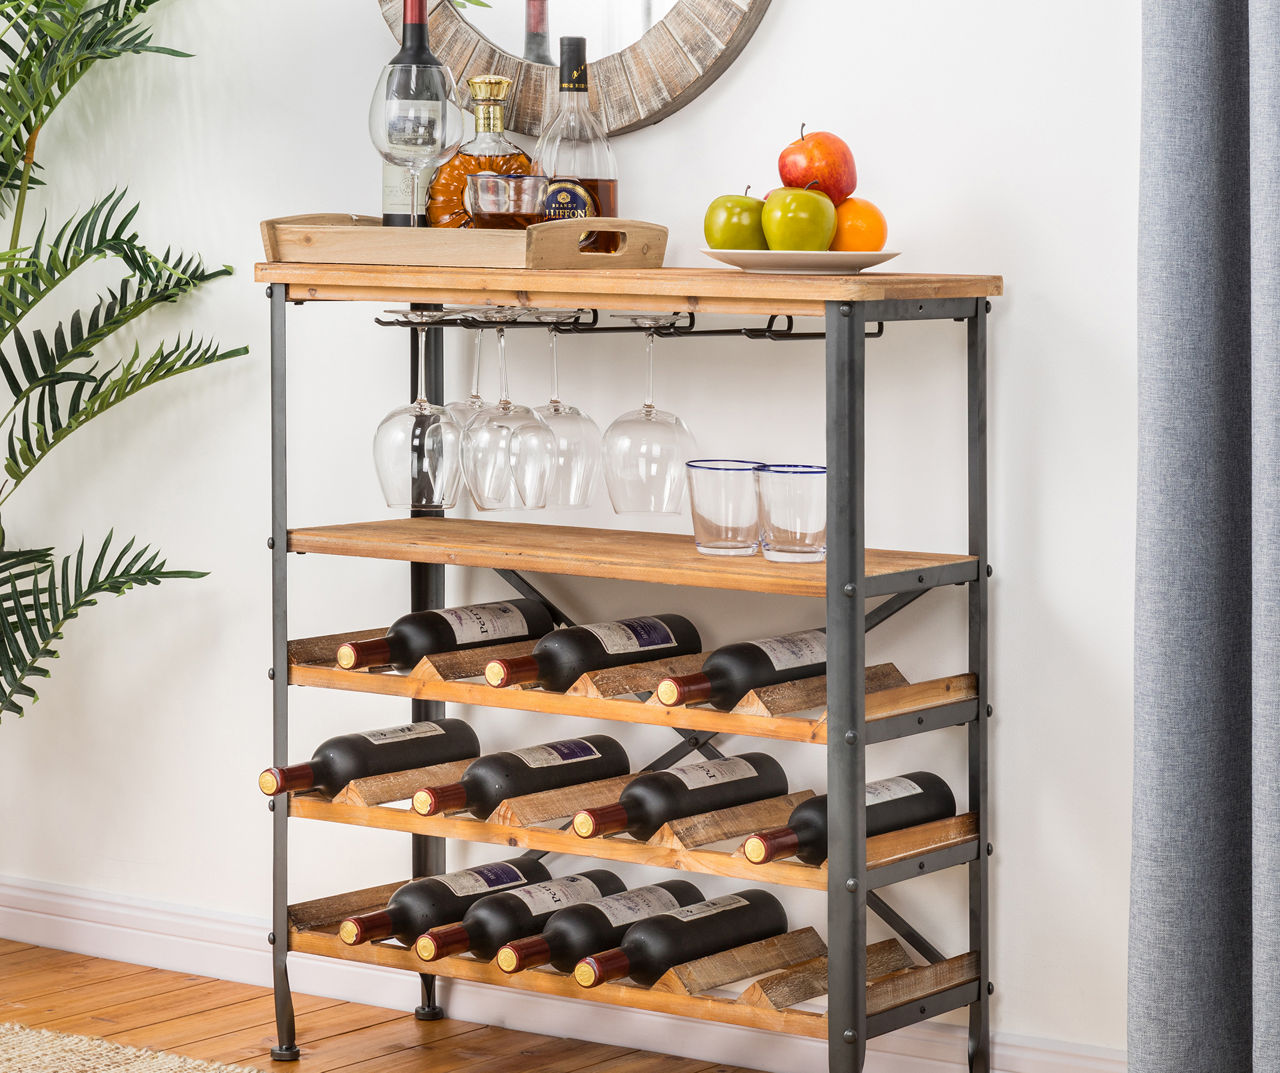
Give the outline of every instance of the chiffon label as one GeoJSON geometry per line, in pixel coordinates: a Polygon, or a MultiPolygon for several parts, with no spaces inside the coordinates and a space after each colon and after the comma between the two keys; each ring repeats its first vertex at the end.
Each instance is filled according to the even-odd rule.
{"type": "Polygon", "coordinates": [[[670,769],[669,773],[675,776],[689,789],[697,789],[717,784],[730,782],[753,777],[759,774],[750,762],[742,758],[729,758],[695,762],[670,769]]]}
{"type": "Polygon", "coordinates": [[[568,906],[600,898],[601,892],[592,881],[583,876],[570,876],[526,887],[510,892],[511,896],[520,899],[535,916],[549,913],[568,906]]]}
{"type": "Polygon", "coordinates": [[[526,878],[518,868],[506,862],[499,862],[434,877],[460,898],[494,891],[526,883],[526,878]]]}
{"type": "Polygon", "coordinates": [[[590,743],[581,739],[570,739],[513,751],[512,755],[518,758],[531,768],[538,768],[582,761],[597,758],[602,754],[590,743]]]}
{"type": "Polygon", "coordinates": [[[438,724],[430,722],[423,722],[369,731],[359,732],[362,737],[375,744],[381,744],[392,741],[399,741],[421,737],[437,735],[445,733],[444,728],[438,724]]]}
{"type": "Polygon", "coordinates": [[[751,642],[767,656],[776,671],[784,671],[799,667],[816,664],[824,664],[826,660],[826,634],[824,629],[814,629],[751,642]]]}
{"type": "Polygon", "coordinates": [[[499,602],[439,610],[435,612],[449,622],[459,645],[527,636],[528,628],[525,618],[516,606],[507,602],[499,602]]]}
{"type": "Polygon", "coordinates": [[[607,653],[614,655],[675,646],[676,642],[670,630],[661,620],[651,617],[638,617],[610,622],[591,624],[582,627],[597,637],[607,653]]]}
{"type": "Polygon", "coordinates": [[[924,792],[919,785],[908,778],[900,776],[868,783],[865,788],[866,793],[865,800],[866,805],[880,804],[924,792]]]}
{"type": "Polygon", "coordinates": [[[750,905],[747,900],[737,895],[728,895],[672,910],[662,915],[670,916],[678,920],[687,921],[703,918],[733,908],[750,905]]]}
{"type": "Polygon", "coordinates": [[[680,906],[677,899],[665,889],[655,886],[648,886],[610,896],[594,903],[595,907],[602,913],[612,926],[616,927],[632,923],[641,919],[668,912],[680,906]]]}

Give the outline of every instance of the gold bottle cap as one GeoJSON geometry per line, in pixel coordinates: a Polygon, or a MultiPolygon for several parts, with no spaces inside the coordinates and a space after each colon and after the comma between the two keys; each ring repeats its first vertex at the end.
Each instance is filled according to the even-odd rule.
{"type": "Polygon", "coordinates": [[[266,769],[258,776],[258,784],[262,793],[268,796],[273,796],[279,792],[280,788],[280,781],[276,773],[273,769],[266,769]]]}
{"type": "Polygon", "coordinates": [[[581,986],[585,988],[595,987],[597,980],[597,975],[595,966],[588,961],[585,960],[578,963],[573,974],[576,982],[581,986]]]}
{"type": "Polygon", "coordinates": [[[348,945],[354,945],[359,942],[360,932],[358,925],[353,920],[346,920],[341,923],[339,930],[339,937],[341,941],[348,945]]]}
{"type": "Polygon", "coordinates": [[[513,84],[512,80],[503,76],[490,74],[471,78],[466,81],[474,102],[506,102],[510,89],[513,84]]]}
{"type": "Polygon", "coordinates": [[[499,950],[496,960],[498,965],[501,970],[507,973],[513,973],[517,970],[519,963],[519,958],[515,951],[508,947],[504,947],[499,950]]]}
{"type": "Polygon", "coordinates": [[[433,936],[428,933],[420,936],[416,941],[415,946],[416,952],[419,958],[426,961],[434,961],[437,957],[437,945],[433,936]]]}
{"type": "Polygon", "coordinates": [[[584,838],[590,838],[594,836],[596,828],[594,817],[588,812],[584,810],[579,812],[573,817],[572,824],[573,829],[578,836],[584,838]]]}
{"type": "Polygon", "coordinates": [[[669,679],[664,679],[659,685],[657,691],[657,695],[660,702],[666,706],[674,706],[678,704],[680,699],[679,694],[679,688],[677,684],[669,679]]]}
{"type": "Polygon", "coordinates": [[[753,835],[744,842],[742,847],[744,855],[748,861],[754,864],[763,863],[768,852],[766,842],[757,835],[753,835]]]}

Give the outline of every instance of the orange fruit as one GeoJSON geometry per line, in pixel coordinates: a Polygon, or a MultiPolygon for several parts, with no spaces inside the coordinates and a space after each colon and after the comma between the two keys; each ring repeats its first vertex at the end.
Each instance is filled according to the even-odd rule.
{"type": "Polygon", "coordinates": [[[873,252],[883,250],[887,239],[887,221],[879,208],[867,199],[850,196],[836,206],[837,222],[836,234],[830,246],[831,250],[848,252],[861,251],[873,252]]]}

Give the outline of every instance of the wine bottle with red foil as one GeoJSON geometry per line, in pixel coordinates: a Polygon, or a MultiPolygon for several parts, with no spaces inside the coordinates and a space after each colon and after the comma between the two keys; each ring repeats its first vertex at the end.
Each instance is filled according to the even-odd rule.
{"type": "Polygon", "coordinates": [[[573,829],[580,837],[591,838],[625,831],[644,842],[668,821],[787,794],[788,790],[786,774],[776,759],[766,753],[752,752],[738,756],[688,763],[672,769],[646,772],[633,780],[624,788],[617,803],[581,810],[573,818],[573,829]]]}
{"type": "Polygon", "coordinates": [[[402,616],[389,629],[385,637],[344,643],[337,649],[337,663],[346,669],[389,665],[402,672],[411,671],[423,657],[434,654],[543,637],[555,627],[545,604],[529,598],[418,612],[402,616]]]}
{"type": "Polygon", "coordinates": [[[550,52],[548,26],[548,0],[526,0],[525,27],[525,40],[523,58],[528,62],[547,65],[554,65],[554,60],[550,52]]]}
{"type": "Polygon", "coordinates": [[[470,725],[459,719],[448,718],[435,722],[422,722],[337,736],[322,743],[308,762],[266,769],[259,777],[259,788],[270,796],[290,791],[299,792],[318,789],[332,796],[353,780],[477,757],[480,751],[478,740],[470,725]]]}
{"type": "Polygon", "coordinates": [[[349,917],[340,924],[339,936],[344,943],[352,945],[394,937],[411,948],[419,936],[439,925],[460,921],[472,904],[489,895],[544,881],[551,877],[541,861],[522,856],[506,861],[482,865],[441,875],[413,880],[397,889],[384,909],[349,917]]]}
{"type": "Polygon", "coordinates": [[[547,964],[563,972],[572,972],[581,959],[617,946],[631,926],[640,920],[702,901],[705,895],[692,883],[679,879],[665,881],[560,910],[549,918],[539,934],[511,940],[497,952],[497,964],[502,971],[511,974],[547,964]]]}
{"type": "Polygon", "coordinates": [[[549,690],[564,692],[582,675],[590,671],[694,653],[701,651],[701,639],[697,630],[689,620],[677,614],[662,614],[565,628],[552,631],[540,639],[530,655],[492,661],[486,666],[485,676],[490,685],[499,687],[534,682],[549,690]]]}
{"type": "MultiPolygon", "coordinates": [[[[427,227],[425,207],[426,197],[425,183],[420,184],[419,205],[411,207],[412,192],[407,169],[384,161],[382,201],[384,226],[411,226],[411,215],[415,210],[419,216],[418,226],[427,227]]],[[[403,0],[402,47],[389,62],[396,64],[410,64],[426,66],[439,66],[441,61],[430,51],[427,21],[427,0],[403,0]]]]}
{"type": "Polygon", "coordinates": [[[826,630],[820,628],[754,641],[731,644],[717,649],[708,656],[700,673],[667,677],[660,682],[656,692],[661,704],[672,706],[709,702],[714,707],[723,711],[730,711],[752,690],[782,682],[824,675],[826,670],[826,630]]]}
{"type": "Polygon", "coordinates": [[[523,749],[488,754],[472,763],[458,783],[423,788],[415,793],[412,801],[415,811],[428,816],[451,811],[466,810],[479,819],[487,819],[504,800],[523,795],[615,777],[630,772],[630,760],[621,744],[606,735],[589,735],[585,737],[556,741],[523,749]]]}
{"type": "Polygon", "coordinates": [[[629,977],[642,986],[651,987],[670,967],[785,933],[788,925],[785,910],[775,897],[763,890],[750,889],[676,909],[650,917],[631,926],[617,947],[588,956],[580,961],[573,972],[580,986],[589,988],[610,981],[629,977]]]}
{"type": "MultiPolygon", "coordinates": [[[[948,784],[937,775],[921,771],[866,784],[866,832],[868,837],[951,817],[956,814],[955,798],[948,784]]],[[[785,826],[750,835],[742,845],[743,853],[751,863],[760,864],[792,856],[807,864],[820,865],[828,858],[828,831],[827,796],[823,795],[808,799],[795,807],[785,826]]]]}
{"type": "Polygon", "coordinates": [[[414,948],[421,960],[431,962],[447,956],[469,952],[482,959],[490,961],[507,942],[537,934],[556,911],[581,903],[593,901],[625,890],[625,884],[613,873],[603,869],[592,869],[579,874],[563,877],[482,898],[470,907],[460,922],[435,927],[418,938],[414,948]]]}

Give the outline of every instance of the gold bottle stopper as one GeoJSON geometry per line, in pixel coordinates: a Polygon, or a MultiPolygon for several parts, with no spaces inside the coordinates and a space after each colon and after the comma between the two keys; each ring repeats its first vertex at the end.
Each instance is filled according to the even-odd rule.
{"type": "Polygon", "coordinates": [[[498,75],[491,74],[469,78],[467,82],[474,106],[476,133],[500,133],[504,131],[504,106],[513,83],[511,79],[498,75]]]}

